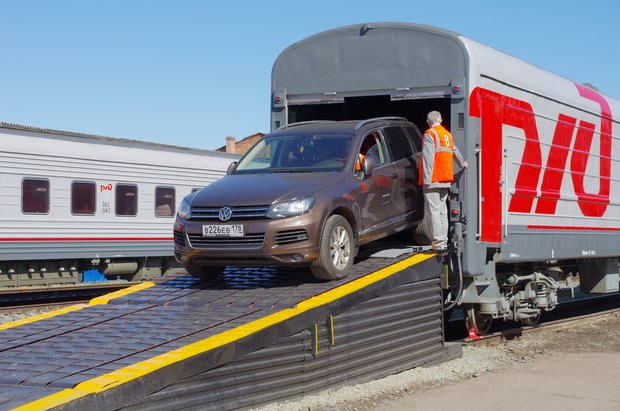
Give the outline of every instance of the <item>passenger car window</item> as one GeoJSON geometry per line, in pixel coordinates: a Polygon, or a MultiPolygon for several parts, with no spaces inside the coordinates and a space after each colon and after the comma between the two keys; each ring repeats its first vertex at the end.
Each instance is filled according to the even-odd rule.
{"type": "Polygon", "coordinates": [[[394,161],[397,161],[412,156],[415,152],[408,138],[401,126],[395,126],[391,127],[387,127],[383,130],[394,161]]]}
{"type": "Polygon", "coordinates": [[[115,209],[116,215],[121,216],[137,216],[137,199],[138,195],[137,186],[133,185],[117,184],[115,194],[115,209]]]}
{"type": "Polygon", "coordinates": [[[95,183],[89,182],[73,182],[71,188],[71,212],[75,215],[95,215],[96,193],[96,187],[95,183]]]}
{"type": "Polygon", "coordinates": [[[405,130],[407,133],[411,142],[413,143],[415,151],[417,152],[421,152],[422,150],[423,140],[422,135],[420,131],[417,127],[412,127],[408,126],[410,127],[405,127],[405,130]]]}
{"type": "Polygon", "coordinates": [[[170,217],[174,216],[175,206],[175,189],[170,187],[156,187],[155,192],[155,213],[156,217],[170,217]]]}
{"type": "Polygon", "coordinates": [[[22,182],[22,213],[41,214],[45,214],[49,213],[49,181],[42,179],[24,179],[22,182]]]}

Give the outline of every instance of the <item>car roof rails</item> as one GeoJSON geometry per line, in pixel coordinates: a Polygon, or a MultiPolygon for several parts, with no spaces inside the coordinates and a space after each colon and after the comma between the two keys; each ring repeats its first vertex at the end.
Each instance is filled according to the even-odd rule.
{"type": "Polygon", "coordinates": [[[275,132],[289,128],[305,125],[309,124],[322,123],[327,123],[336,122],[332,120],[313,120],[311,121],[305,121],[293,123],[286,124],[281,126],[275,130],[275,132]]]}
{"type": "Polygon", "coordinates": [[[407,119],[403,117],[390,116],[388,117],[382,117],[372,118],[360,121],[356,124],[355,129],[358,129],[367,124],[374,122],[386,120],[401,120],[408,121],[407,119]]]}

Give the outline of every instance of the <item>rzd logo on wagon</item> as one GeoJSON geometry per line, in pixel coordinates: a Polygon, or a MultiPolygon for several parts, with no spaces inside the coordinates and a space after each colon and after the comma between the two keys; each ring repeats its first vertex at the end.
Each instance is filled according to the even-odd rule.
{"type": "Polygon", "coordinates": [[[501,207],[502,195],[500,186],[503,151],[502,126],[507,125],[523,130],[525,137],[525,144],[515,183],[514,192],[507,208],[511,212],[555,215],[564,174],[568,169],[581,214],[588,217],[602,217],[610,202],[610,188],[612,141],[612,130],[611,109],[604,97],[595,91],[575,83],[579,96],[597,103],[600,108],[599,155],[591,155],[592,142],[598,125],[562,113],[558,115],[546,162],[544,167],[535,114],[530,103],[477,87],[471,94],[470,115],[481,119],[481,159],[483,168],[481,190],[483,209],[492,218],[483,228],[483,236],[488,241],[498,241],[501,222],[501,207]],[[598,193],[589,193],[585,191],[584,182],[588,160],[599,161],[598,193]],[[536,208],[532,207],[537,197],[536,208]],[[540,182],[540,193],[537,192],[540,182]]]}

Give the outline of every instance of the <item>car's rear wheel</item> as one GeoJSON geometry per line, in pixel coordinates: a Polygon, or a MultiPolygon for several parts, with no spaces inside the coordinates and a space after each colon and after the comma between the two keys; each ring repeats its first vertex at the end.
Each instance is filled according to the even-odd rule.
{"type": "Polygon", "coordinates": [[[348,274],[353,264],[355,246],[353,233],[350,225],[346,219],[339,215],[332,215],[327,219],[321,236],[319,257],[311,263],[310,268],[313,274],[317,279],[326,280],[334,280],[343,278],[348,274]]]}
{"type": "Polygon", "coordinates": [[[432,242],[431,226],[430,217],[425,213],[424,217],[420,223],[412,229],[412,232],[414,240],[417,245],[430,245],[432,242]]]}
{"type": "Polygon", "coordinates": [[[204,281],[212,280],[217,278],[223,273],[226,268],[225,266],[215,266],[197,265],[191,264],[185,266],[187,273],[194,277],[198,278],[204,281]]]}

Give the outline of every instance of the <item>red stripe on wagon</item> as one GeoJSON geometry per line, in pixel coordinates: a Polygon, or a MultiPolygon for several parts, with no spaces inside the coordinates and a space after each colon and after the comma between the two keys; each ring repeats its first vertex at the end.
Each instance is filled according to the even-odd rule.
{"type": "Polygon", "coordinates": [[[566,226],[557,226],[535,225],[528,225],[527,228],[529,229],[552,230],[562,230],[585,231],[620,231],[620,228],[616,227],[588,227],[566,226]]]}

